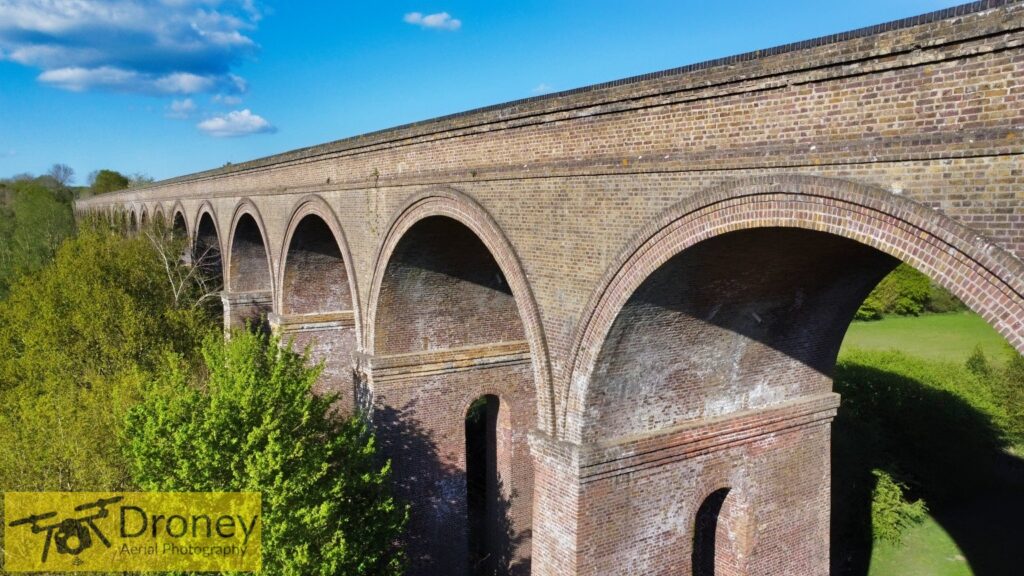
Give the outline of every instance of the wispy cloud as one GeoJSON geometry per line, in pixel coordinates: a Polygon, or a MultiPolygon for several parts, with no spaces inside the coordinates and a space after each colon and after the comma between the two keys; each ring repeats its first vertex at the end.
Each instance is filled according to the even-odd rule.
{"type": "Polygon", "coordinates": [[[186,98],[182,100],[173,100],[168,109],[166,116],[175,119],[186,119],[192,116],[192,115],[197,109],[195,102],[190,98],[186,98]]]}
{"type": "Polygon", "coordinates": [[[223,94],[218,94],[213,97],[213,101],[219,104],[226,106],[236,106],[242,102],[242,98],[238,96],[227,95],[223,94]]]}
{"type": "Polygon", "coordinates": [[[208,135],[216,137],[235,137],[261,133],[271,133],[276,131],[275,127],[262,117],[252,113],[248,108],[240,111],[232,111],[225,115],[210,118],[199,123],[197,127],[208,135]]]}
{"type": "Polygon", "coordinates": [[[12,149],[9,149],[5,151],[0,151],[0,158],[12,157],[16,155],[17,154],[16,150],[12,149]]]}
{"type": "Polygon", "coordinates": [[[251,0],[0,0],[0,59],[40,69],[39,81],[66,90],[81,91],[97,89],[158,95],[186,95],[200,93],[239,94],[247,89],[245,81],[231,72],[232,68],[258,48],[249,35],[262,17],[251,0]]]}
{"type": "Polygon", "coordinates": [[[541,83],[535,87],[531,92],[535,95],[540,95],[550,93],[553,91],[553,87],[545,83],[541,83]]]}
{"type": "Polygon", "coordinates": [[[460,29],[462,24],[461,20],[453,18],[449,13],[444,12],[426,15],[419,12],[406,13],[403,20],[407,23],[417,25],[426,28],[454,31],[460,29]]]}

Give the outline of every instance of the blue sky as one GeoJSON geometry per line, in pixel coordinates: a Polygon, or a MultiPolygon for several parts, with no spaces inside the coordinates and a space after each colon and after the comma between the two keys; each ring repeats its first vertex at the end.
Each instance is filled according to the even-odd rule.
{"type": "Polygon", "coordinates": [[[635,0],[573,2],[558,0],[311,2],[268,0],[0,0],[0,178],[24,172],[43,173],[56,161],[73,166],[81,184],[90,171],[107,168],[165,178],[473,108],[635,75],[865,26],[956,5],[957,1],[909,0],[708,2],[635,0]]]}

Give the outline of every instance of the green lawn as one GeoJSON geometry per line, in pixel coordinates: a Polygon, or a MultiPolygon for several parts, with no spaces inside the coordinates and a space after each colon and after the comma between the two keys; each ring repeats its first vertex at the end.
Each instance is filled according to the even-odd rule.
{"type": "MultiPolygon", "coordinates": [[[[870,322],[854,322],[850,327],[843,343],[843,352],[855,348],[874,350],[895,350],[925,359],[963,363],[979,344],[991,362],[996,365],[1004,364],[1009,353],[1006,341],[978,315],[966,312],[915,317],[892,317],[870,322]]],[[[932,515],[925,522],[909,530],[899,547],[877,542],[872,552],[869,576],[969,576],[973,574],[965,554],[932,515]]],[[[1001,508],[989,502],[983,507],[971,507],[964,502],[967,512],[946,513],[946,522],[953,526],[977,523],[986,510],[1001,508]]],[[[974,526],[970,529],[958,530],[963,543],[971,546],[975,559],[1000,558],[1001,552],[981,550],[967,534],[987,531],[984,526],[974,526]]],[[[1019,509],[1023,504],[1018,496],[1008,508],[1019,509]]],[[[1002,574],[1006,568],[997,566],[991,574],[1002,574]]]]}
{"type": "Polygon", "coordinates": [[[877,543],[873,550],[869,576],[972,576],[972,572],[964,556],[949,535],[933,518],[929,517],[921,524],[908,530],[903,541],[898,547],[885,543],[877,543]]]}
{"type": "Polygon", "coordinates": [[[859,348],[871,350],[899,350],[907,354],[931,360],[953,361],[959,363],[967,359],[976,345],[980,345],[991,362],[996,365],[1003,365],[1007,355],[1007,345],[1004,339],[979,316],[970,312],[959,313],[925,315],[918,317],[890,317],[877,321],[852,323],[843,342],[843,348],[859,348]]]}

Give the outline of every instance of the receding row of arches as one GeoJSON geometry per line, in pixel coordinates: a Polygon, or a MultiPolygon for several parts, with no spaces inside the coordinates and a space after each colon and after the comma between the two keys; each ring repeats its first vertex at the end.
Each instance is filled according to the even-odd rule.
{"type": "MultiPolygon", "coordinates": [[[[817,177],[744,179],[686,200],[646,225],[609,268],[579,315],[571,343],[559,352],[563,369],[553,381],[536,303],[517,255],[492,218],[469,198],[450,191],[426,193],[410,200],[398,212],[378,250],[362,320],[352,260],[338,221],[324,201],[300,204],[291,217],[275,271],[259,214],[250,202],[238,205],[221,264],[221,243],[212,210],[202,208],[193,227],[193,242],[224,268],[228,292],[271,294],[280,322],[351,326],[350,341],[323,352],[335,358],[343,348],[376,357],[439,358],[492,354],[499,346],[522,342],[528,353],[523,373],[451,372],[412,398],[399,390],[374,390],[400,433],[424,435],[420,443],[388,438],[400,474],[430,479],[431,485],[410,490],[432,508],[416,528],[428,534],[450,510],[442,505],[451,477],[423,472],[426,453],[439,471],[453,465],[463,477],[463,502],[453,508],[468,518],[463,527],[492,517],[502,482],[516,474],[518,463],[498,446],[504,432],[535,429],[576,446],[617,446],[631,438],[646,438],[696,422],[710,422],[828,393],[839,343],[854,311],[876,282],[902,259],[923,271],[979,312],[1019,350],[1024,349],[1024,269],[1018,259],[978,239],[968,228],[911,201],[869,187],[817,177]],[[526,382],[529,393],[515,398],[505,391],[526,382]]],[[[572,522],[610,560],[625,554],[647,519],[664,513],[620,490],[607,490],[572,522]],[[635,531],[611,530],[608,537],[586,522],[614,522],[623,518],[635,531]]],[[[716,528],[701,532],[702,518],[720,517],[731,496],[714,492],[676,538],[662,538],[689,548],[692,574],[733,574],[719,549],[716,528]]],[[[810,466],[827,466],[827,436],[811,430],[806,439],[824,443],[824,452],[801,446],[798,458],[762,449],[757,458],[777,458],[793,466],[762,466],[748,500],[753,508],[787,493],[781,479],[819,473],[810,466]]],[[[827,494],[802,481],[791,483],[810,491],[778,503],[820,521],[823,508],[827,531],[827,494]]],[[[498,540],[494,524],[464,537],[459,545],[475,554],[498,540]]],[[[751,467],[751,454],[729,445],[728,462],[707,465],[751,467]]],[[[816,553],[795,546],[789,566],[810,569],[816,553]]],[[[559,532],[544,524],[564,521],[539,509],[538,537],[559,532]]],[[[552,535],[540,549],[554,555],[562,544],[552,535]]],[[[173,228],[189,232],[183,213],[174,212],[173,228]]],[[[779,539],[801,542],[796,527],[779,539]]],[[[596,559],[594,569],[615,570],[596,559]]]]}

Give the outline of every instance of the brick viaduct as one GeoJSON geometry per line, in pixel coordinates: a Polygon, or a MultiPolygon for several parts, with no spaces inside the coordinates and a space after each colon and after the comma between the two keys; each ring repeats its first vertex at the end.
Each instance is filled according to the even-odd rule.
{"type": "Polygon", "coordinates": [[[77,211],[141,221],[162,217],[223,258],[225,324],[259,316],[327,363],[323,386],[341,394],[348,409],[367,408],[393,461],[401,491],[415,506],[408,544],[417,574],[464,574],[470,537],[482,540],[503,571],[546,575],[671,574],[817,575],[829,572],[830,424],[839,403],[830,378],[844,330],[865,294],[900,260],[915,266],[969,304],[1019,350],[1024,344],[1024,2],[990,0],[852,32],[413,124],[79,201],[77,211]],[[488,399],[484,429],[490,448],[479,465],[488,471],[487,510],[471,528],[467,496],[466,410],[480,396],[488,399]]]}

